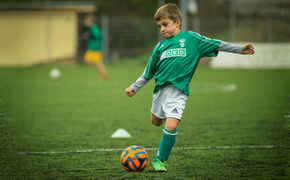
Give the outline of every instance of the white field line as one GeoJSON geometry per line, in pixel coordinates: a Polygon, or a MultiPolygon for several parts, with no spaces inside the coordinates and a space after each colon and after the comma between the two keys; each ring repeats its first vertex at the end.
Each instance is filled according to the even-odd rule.
{"type": "MultiPolygon", "coordinates": [[[[208,149],[234,149],[251,148],[255,149],[260,148],[280,148],[284,146],[282,145],[258,145],[254,146],[255,145],[251,146],[214,146],[196,147],[176,147],[172,149],[183,150],[191,150],[208,149]]],[[[98,152],[105,152],[118,151],[122,151],[126,148],[118,148],[114,149],[99,149],[81,150],[75,150],[57,151],[49,151],[31,152],[20,152],[16,154],[18,154],[22,155],[29,154],[58,154],[75,153],[79,153],[98,152]]],[[[144,148],[146,151],[157,150],[159,149],[157,148],[144,148]]]]}

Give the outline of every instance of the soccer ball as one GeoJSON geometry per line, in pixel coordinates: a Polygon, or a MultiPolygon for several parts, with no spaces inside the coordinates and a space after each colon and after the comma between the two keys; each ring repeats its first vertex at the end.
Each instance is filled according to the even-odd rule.
{"type": "Polygon", "coordinates": [[[147,153],[143,148],[139,146],[134,145],[126,148],[121,155],[121,163],[124,169],[128,171],[139,172],[143,171],[146,167],[148,163],[149,158],[147,153]]]}
{"type": "Polygon", "coordinates": [[[50,78],[55,80],[60,78],[61,74],[61,71],[59,69],[55,69],[55,68],[51,70],[49,74],[50,78]]]}

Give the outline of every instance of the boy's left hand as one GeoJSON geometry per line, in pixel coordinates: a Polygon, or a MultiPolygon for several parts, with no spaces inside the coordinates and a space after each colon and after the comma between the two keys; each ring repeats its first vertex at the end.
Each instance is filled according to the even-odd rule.
{"type": "Polygon", "coordinates": [[[242,54],[247,54],[251,55],[255,53],[254,48],[255,47],[251,44],[247,44],[243,46],[242,50],[242,54]]]}

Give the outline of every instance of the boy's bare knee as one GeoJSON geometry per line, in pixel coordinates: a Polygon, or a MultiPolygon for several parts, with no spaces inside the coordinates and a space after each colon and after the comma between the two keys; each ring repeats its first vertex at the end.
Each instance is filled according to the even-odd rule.
{"type": "Polygon", "coordinates": [[[179,121],[178,119],[172,118],[168,118],[165,125],[165,129],[166,129],[170,131],[175,131],[177,128],[179,121]]]}
{"type": "Polygon", "coordinates": [[[157,119],[157,121],[153,119],[151,119],[153,125],[154,124],[156,126],[161,126],[163,123],[163,121],[158,121],[157,119]]]}
{"type": "Polygon", "coordinates": [[[151,118],[152,124],[154,124],[156,126],[161,126],[163,124],[164,120],[165,119],[161,119],[157,117],[153,114],[151,114],[151,118]]]}

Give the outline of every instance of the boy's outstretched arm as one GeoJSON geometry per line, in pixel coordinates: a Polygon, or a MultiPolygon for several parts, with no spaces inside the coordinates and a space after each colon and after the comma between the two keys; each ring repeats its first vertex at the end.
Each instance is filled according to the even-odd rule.
{"type": "Polygon", "coordinates": [[[243,46],[242,51],[241,53],[244,54],[250,54],[251,55],[255,53],[254,48],[255,47],[251,44],[247,44],[243,46]]]}
{"type": "Polygon", "coordinates": [[[131,97],[135,95],[150,79],[147,79],[142,75],[137,79],[138,80],[129,87],[128,88],[127,87],[125,91],[128,96],[131,97]]]}
{"type": "Polygon", "coordinates": [[[251,55],[255,53],[254,48],[255,47],[251,44],[246,44],[243,46],[237,45],[232,43],[228,43],[223,41],[220,41],[220,45],[219,46],[218,51],[222,51],[232,53],[243,54],[247,54],[251,55]]]}

